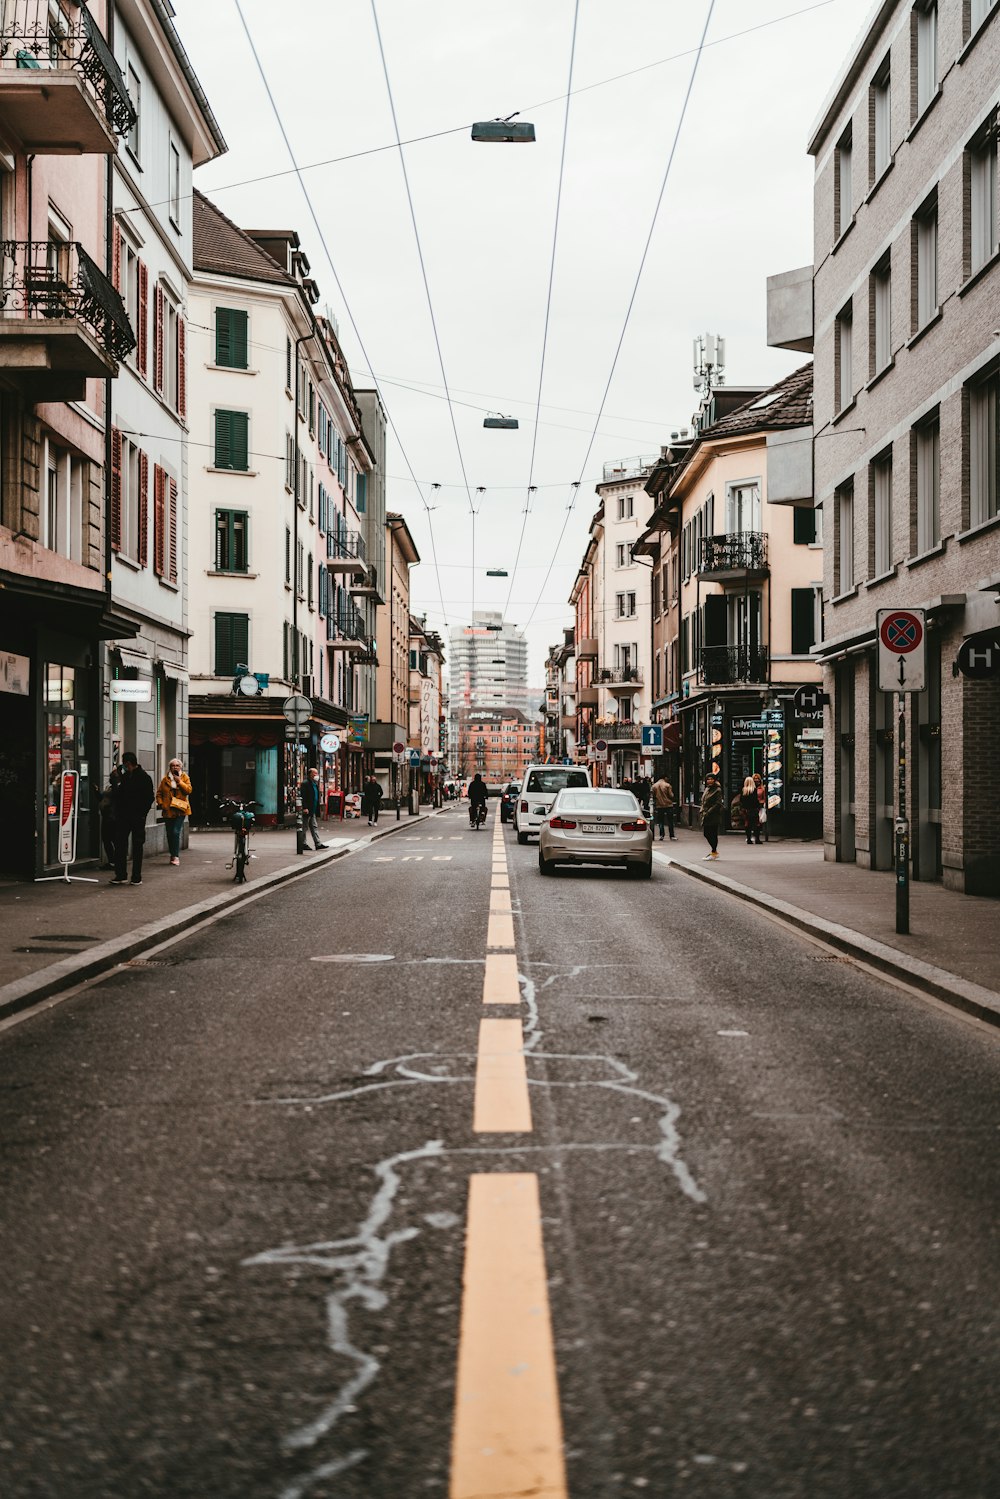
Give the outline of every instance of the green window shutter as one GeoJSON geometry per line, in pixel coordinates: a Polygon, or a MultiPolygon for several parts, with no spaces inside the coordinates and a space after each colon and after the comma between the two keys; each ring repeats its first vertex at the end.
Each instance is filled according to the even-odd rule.
{"type": "Polygon", "coordinates": [[[367,475],[359,473],[356,482],[356,508],[359,514],[365,513],[366,509],[366,495],[367,475]]]}
{"type": "Polygon", "coordinates": [[[248,315],[246,311],[226,308],[216,308],[216,365],[245,370],[248,366],[248,315]]]}
{"type": "Polygon", "coordinates": [[[249,616],[245,614],[217,613],[215,617],[215,674],[221,676],[233,675],[237,663],[248,663],[249,625],[249,616]]]}
{"type": "Polygon", "coordinates": [[[814,544],[816,540],[816,521],[815,510],[808,508],[796,507],[793,512],[793,543],[798,544],[814,544]]]}
{"type": "Polygon", "coordinates": [[[728,621],[728,601],[724,595],[710,595],[705,598],[703,609],[702,642],[703,648],[724,647],[727,643],[728,621]]]}
{"type": "Polygon", "coordinates": [[[815,613],[814,592],[812,588],[791,589],[791,651],[793,655],[807,655],[815,643],[815,613]]]}
{"type": "Polygon", "coordinates": [[[248,414],[243,412],[215,410],[215,467],[239,471],[248,471],[248,414]]]}

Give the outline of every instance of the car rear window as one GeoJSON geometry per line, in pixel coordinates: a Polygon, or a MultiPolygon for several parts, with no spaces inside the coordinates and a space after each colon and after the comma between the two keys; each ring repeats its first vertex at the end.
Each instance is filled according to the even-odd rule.
{"type": "Polygon", "coordinates": [[[599,791],[587,791],[565,792],[561,797],[559,803],[559,811],[590,812],[596,814],[603,812],[615,813],[620,812],[637,812],[639,809],[637,800],[631,793],[599,791]]]}
{"type": "Polygon", "coordinates": [[[553,767],[530,772],[525,789],[529,793],[555,794],[569,787],[587,787],[587,775],[584,771],[553,767]]]}

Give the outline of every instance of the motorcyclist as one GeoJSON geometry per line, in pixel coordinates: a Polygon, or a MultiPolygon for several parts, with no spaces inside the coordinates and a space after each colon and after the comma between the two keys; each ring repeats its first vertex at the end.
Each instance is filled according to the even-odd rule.
{"type": "Polygon", "coordinates": [[[476,773],[469,785],[468,792],[470,825],[474,827],[477,825],[479,807],[483,808],[483,820],[485,820],[487,797],[487,789],[480,774],[476,773]]]}

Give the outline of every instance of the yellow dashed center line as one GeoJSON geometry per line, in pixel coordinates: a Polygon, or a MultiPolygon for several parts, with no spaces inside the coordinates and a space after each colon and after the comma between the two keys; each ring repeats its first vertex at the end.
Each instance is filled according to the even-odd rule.
{"type": "Polygon", "coordinates": [[[492,949],[513,949],[515,945],[512,914],[506,913],[495,913],[491,911],[489,917],[487,937],[487,948],[492,949]]]}
{"type": "Polygon", "coordinates": [[[511,914],[511,900],[509,888],[509,884],[505,883],[503,888],[498,887],[494,881],[490,897],[490,912],[511,914]]]}
{"type": "Polygon", "coordinates": [[[518,980],[518,968],[516,954],[495,952],[487,954],[485,965],[483,992],[483,1004],[516,1005],[520,1003],[520,992],[518,980]]]}
{"type": "Polygon", "coordinates": [[[567,1499],[558,1389],[544,1259],[538,1178],[530,1173],[473,1174],[470,1185],[449,1499],[503,1499],[530,1494],[552,1499],[567,1499]]]}
{"type": "Polygon", "coordinates": [[[478,1133],[530,1132],[532,1127],[521,1018],[508,1019],[484,1019],[480,1021],[475,1091],[473,1130],[478,1133]]]}

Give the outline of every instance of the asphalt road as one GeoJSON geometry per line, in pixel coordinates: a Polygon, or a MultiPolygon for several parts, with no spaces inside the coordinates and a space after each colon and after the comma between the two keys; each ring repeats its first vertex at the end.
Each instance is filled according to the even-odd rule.
{"type": "MultiPolygon", "coordinates": [[[[452,1473],[457,1355],[473,1331],[462,1291],[471,1176],[496,1173],[538,1179],[553,1358],[571,1499],[631,1494],[745,1499],[997,1499],[1000,1357],[997,1322],[1000,1054],[996,1033],[883,983],[720,893],[658,866],[650,884],[595,870],[540,879],[534,849],[505,836],[521,989],[518,1008],[482,1003],[489,926],[492,828],[473,834],[458,807],[264,898],[0,1035],[3,1267],[0,1283],[0,1491],[6,1499],[257,1499],[395,1499],[476,1492],[452,1473]],[[485,1018],[517,1016],[523,1024],[531,1129],[473,1130],[485,1018]]],[[[560,1493],[529,1478],[492,1495],[560,1493]]],[[[498,1281],[480,1299],[506,1307],[498,1281]]]]}

